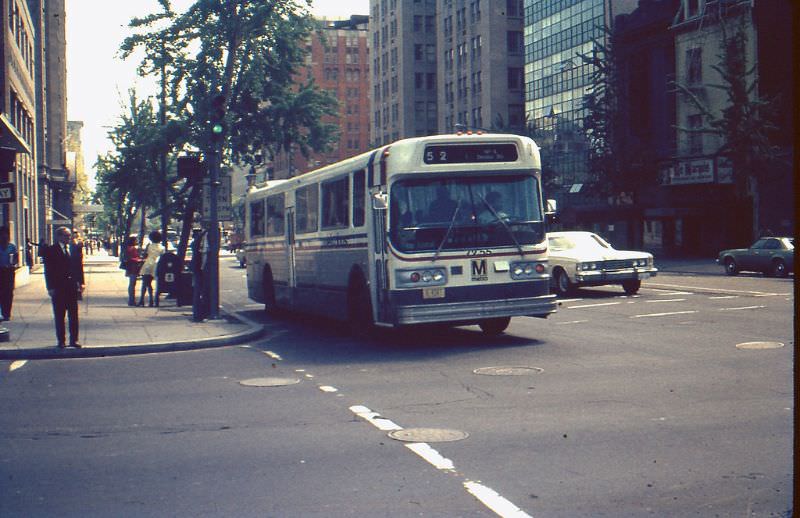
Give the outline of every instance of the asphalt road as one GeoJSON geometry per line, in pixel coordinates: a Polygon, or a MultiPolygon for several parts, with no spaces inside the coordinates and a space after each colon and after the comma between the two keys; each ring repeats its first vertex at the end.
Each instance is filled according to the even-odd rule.
{"type": "Polygon", "coordinates": [[[476,327],[388,331],[373,339],[353,340],[335,324],[293,315],[271,320],[245,298],[243,272],[228,258],[224,259],[222,299],[226,307],[269,326],[265,340],[244,346],[192,352],[90,360],[52,360],[0,365],[0,434],[0,515],[119,516],[566,516],[785,516],[791,505],[793,385],[793,279],[660,274],[646,283],[638,296],[628,298],[616,287],[581,290],[548,319],[516,318],[504,336],[486,339],[476,327]],[[403,442],[387,436],[391,432],[420,442],[403,442]],[[281,386],[245,386],[241,382],[281,386]]]}

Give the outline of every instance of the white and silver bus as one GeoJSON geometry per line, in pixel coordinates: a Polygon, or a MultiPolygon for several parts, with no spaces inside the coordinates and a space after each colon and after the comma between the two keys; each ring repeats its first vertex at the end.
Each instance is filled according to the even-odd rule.
{"type": "Polygon", "coordinates": [[[399,326],[428,323],[478,324],[486,334],[503,333],[513,316],[545,317],[557,310],[555,296],[550,294],[545,219],[541,190],[539,149],[531,139],[516,135],[494,134],[457,134],[406,139],[288,180],[276,180],[250,190],[246,197],[246,255],[248,296],[270,309],[277,308],[313,313],[348,321],[355,332],[377,326],[399,326]]]}

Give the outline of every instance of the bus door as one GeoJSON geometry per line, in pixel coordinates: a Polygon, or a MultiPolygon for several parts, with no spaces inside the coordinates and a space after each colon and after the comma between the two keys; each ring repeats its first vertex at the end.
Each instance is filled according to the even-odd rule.
{"type": "Polygon", "coordinates": [[[286,254],[287,276],[287,295],[290,305],[293,301],[293,295],[296,284],[295,253],[295,228],[294,211],[293,207],[287,207],[285,215],[286,227],[286,254]]]}
{"type": "Polygon", "coordinates": [[[373,262],[370,266],[370,284],[375,287],[373,301],[377,309],[378,321],[383,322],[389,321],[388,286],[386,253],[387,249],[386,236],[386,224],[387,212],[385,196],[378,188],[371,188],[370,193],[370,199],[373,225],[369,237],[370,255],[373,262]],[[385,199],[377,200],[376,195],[385,199]]]}

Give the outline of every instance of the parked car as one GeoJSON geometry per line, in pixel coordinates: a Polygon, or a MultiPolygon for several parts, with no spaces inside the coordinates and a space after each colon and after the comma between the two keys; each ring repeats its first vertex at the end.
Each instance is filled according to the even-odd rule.
{"type": "Polygon", "coordinates": [[[724,267],[726,274],[735,275],[742,271],[754,271],[777,277],[785,277],[789,272],[793,272],[794,262],[794,238],[788,237],[764,237],[755,241],[748,249],[730,249],[721,251],[718,256],[717,262],[724,267]]]}
{"type": "Polygon", "coordinates": [[[628,296],[636,293],[640,290],[642,280],[656,275],[658,270],[654,266],[654,260],[652,254],[646,252],[617,250],[597,234],[582,231],[548,232],[549,260],[552,278],[551,285],[555,293],[561,295],[568,294],[578,287],[620,284],[628,296]]]}
{"type": "Polygon", "coordinates": [[[246,260],[245,249],[243,248],[238,248],[236,251],[236,258],[239,262],[241,268],[245,268],[246,266],[246,260]]]}

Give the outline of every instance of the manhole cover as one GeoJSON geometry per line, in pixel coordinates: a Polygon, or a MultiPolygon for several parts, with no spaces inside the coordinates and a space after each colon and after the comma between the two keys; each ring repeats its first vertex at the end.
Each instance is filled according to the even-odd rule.
{"type": "Polygon", "coordinates": [[[543,372],[543,368],[532,367],[497,366],[499,367],[486,367],[475,369],[473,372],[480,375],[501,376],[519,376],[535,374],[543,372]]]}
{"type": "Polygon", "coordinates": [[[396,440],[407,442],[448,442],[461,440],[467,438],[468,434],[459,430],[431,428],[411,428],[407,429],[397,430],[388,433],[388,436],[396,440]]]}
{"type": "Polygon", "coordinates": [[[271,377],[267,378],[256,378],[239,381],[240,385],[254,387],[274,387],[298,384],[301,380],[294,378],[284,378],[271,377]]]}
{"type": "Polygon", "coordinates": [[[769,349],[773,349],[780,348],[784,346],[784,344],[780,342],[760,341],[750,342],[740,343],[736,345],[737,348],[742,349],[754,350],[769,349]]]}

